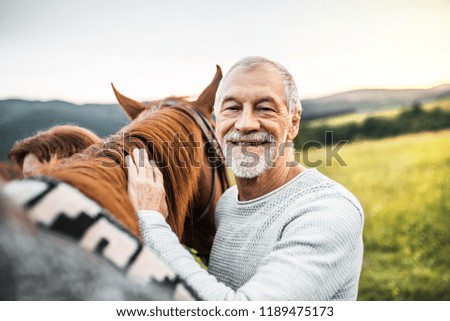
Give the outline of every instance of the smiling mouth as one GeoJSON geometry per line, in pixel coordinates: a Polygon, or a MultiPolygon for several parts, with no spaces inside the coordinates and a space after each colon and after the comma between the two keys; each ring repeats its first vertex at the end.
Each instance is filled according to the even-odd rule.
{"type": "Polygon", "coordinates": [[[236,146],[261,146],[272,142],[266,141],[230,141],[227,143],[230,143],[236,146]]]}

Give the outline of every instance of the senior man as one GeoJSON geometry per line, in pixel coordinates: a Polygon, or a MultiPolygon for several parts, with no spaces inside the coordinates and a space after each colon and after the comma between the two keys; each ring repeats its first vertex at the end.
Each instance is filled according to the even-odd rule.
{"type": "Polygon", "coordinates": [[[162,213],[165,209],[162,176],[157,167],[148,165],[138,168],[128,158],[130,172],[129,189],[130,195],[139,215],[142,234],[145,242],[157,252],[201,299],[208,300],[356,300],[363,253],[362,233],[363,223],[363,211],[357,199],[345,188],[314,169],[308,169],[294,161],[293,141],[299,130],[301,107],[295,83],[290,73],[280,64],[261,57],[248,57],[237,62],[225,76],[216,94],[215,112],[217,137],[225,151],[226,159],[236,178],[236,185],[227,190],[220,199],[216,209],[217,232],[213,244],[208,271],[201,268],[173,234],[162,213]]]}

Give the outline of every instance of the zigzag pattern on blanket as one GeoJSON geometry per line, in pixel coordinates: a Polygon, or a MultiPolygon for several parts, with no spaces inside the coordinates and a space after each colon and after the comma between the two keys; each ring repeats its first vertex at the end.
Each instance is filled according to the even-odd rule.
{"type": "Polygon", "coordinates": [[[42,228],[60,233],[70,238],[83,248],[106,260],[129,277],[139,282],[156,282],[166,287],[173,289],[173,299],[178,300],[190,300],[197,296],[191,289],[187,289],[181,281],[168,266],[137,238],[129,232],[104,209],[73,187],[65,183],[57,181],[51,178],[39,176],[9,183],[3,188],[3,192],[27,209],[31,219],[42,228]]]}

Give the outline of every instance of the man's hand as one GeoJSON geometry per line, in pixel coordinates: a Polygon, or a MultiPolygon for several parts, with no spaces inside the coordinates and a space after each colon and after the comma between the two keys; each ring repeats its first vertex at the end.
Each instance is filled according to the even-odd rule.
{"type": "Polygon", "coordinates": [[[129,196],[136,210],[154,210],[160,212],[166,219],[168,215],[167,205],[165,199],[165,192],[163,180],[163,176],[153,160],[149,162],[148,154],[145,149],[138,150],[140,149],[135,148],[132,153],[133,157],[127,155],[125,158],[125,162],[128,168],[128,190],[129,196]]]}

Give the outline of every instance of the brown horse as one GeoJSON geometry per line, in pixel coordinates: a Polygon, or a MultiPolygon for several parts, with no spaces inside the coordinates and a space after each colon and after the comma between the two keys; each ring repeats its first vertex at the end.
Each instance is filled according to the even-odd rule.
{"type": "Polygon", "coordinates": [[[39,169],[42,164],[48,162],[53,158],[60,159],[67,158],[85,149],[95,143],[101,142],[101,139],[95,134],[89,130],[78,126],[70,125],[55,126],[45,131],[40,132],[35,135],[22,140],[15,143],[9,154],[9,158],[15,162],[25,176],[27,176],[39,173],[39,169]]]}
{"type": "Polygon", "coordinates": [[[114,89],[119,102],[133,121],[117,133],[62,162],[52,161],[41,168],[40,173],[64,181],[73,186],[108,210],[112,215],[135,235],[139,235],[139,228],[136,213],[127,194],[127,170],[123,158],[135,148],[145,149],[157,163],[163,173],[169,214],[167,221],[182,243],[199,251],[199,255],[208,255],[210,250],[215,232],[214,209],[219,198],[228,185],[227,180],[220,179],[226,174],[222,164],[210,164],[211,148],[205,148],[205,135],[203,128],[212,122],[211,115],[216,92],[222,76],[221,70],[217,66],[217,72],[211,83],[200,95],[196,101],[189,101],[185,98],[171,97],[150,103],[146,105],[135,101],[122,95],[114,89]],[[219,166],[219,170],[215,170],[215,166],[219,166]]]}

